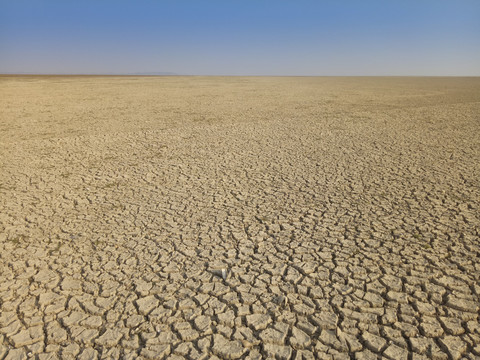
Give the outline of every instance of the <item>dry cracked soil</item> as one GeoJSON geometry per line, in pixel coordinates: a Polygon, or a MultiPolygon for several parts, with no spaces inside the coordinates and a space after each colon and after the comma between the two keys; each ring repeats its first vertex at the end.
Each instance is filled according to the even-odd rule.
{"type": "Polygon", "coordinates": [[[1,76],[0,89],[0,359],[262,359],[478,359],[480,355],[480,116],[480,78],[324,78],[164,77],[67,77],[1,76]]]}

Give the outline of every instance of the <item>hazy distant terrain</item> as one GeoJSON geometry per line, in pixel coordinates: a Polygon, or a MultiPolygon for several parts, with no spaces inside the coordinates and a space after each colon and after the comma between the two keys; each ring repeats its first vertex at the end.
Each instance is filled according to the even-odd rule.
{"type": "Polygon", "coordinates": [[[0,81],[0,359],[39,358],[190,358],[369,359],[382,358],[401,359],[472,359],[480,357],[480,78],[176,77],[1,76],[0,81]]]}

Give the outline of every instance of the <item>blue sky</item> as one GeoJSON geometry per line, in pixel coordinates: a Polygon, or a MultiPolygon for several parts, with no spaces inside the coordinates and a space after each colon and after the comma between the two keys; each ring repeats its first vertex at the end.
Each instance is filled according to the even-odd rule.
{"type": "Polygon", "coordinates": [[[0,0],[0,73],[69,73],[78,74],[170,72],[180,74],[215,75],[468,75],[480,76],[480,0],[311,0],[164,0],[138,0],[134,1],[110,0],[0,0]]]}

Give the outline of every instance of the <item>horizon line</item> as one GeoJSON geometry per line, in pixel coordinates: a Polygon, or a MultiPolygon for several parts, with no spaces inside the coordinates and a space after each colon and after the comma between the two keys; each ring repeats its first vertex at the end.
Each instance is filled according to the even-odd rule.
{"type": "Polygon", "coordinates": [[[280,75],[276,74],[272,75],[260,74],[236,75],[237,74],[188,74],[166,73],[89,73],[52,73],[8,72],[4,73],[0,72],[0,76],[66,76],[64,77],[73,76],[114,76],[137,77],[480,77],[480,75],[422,75],[418,74],[396,75],[391,74],[383,75],[371,75],[373,74],[365,75],[354,74],[344,75],[313,75],[315,74],[307,75],[296,75],[286,74],[280,75]]]}

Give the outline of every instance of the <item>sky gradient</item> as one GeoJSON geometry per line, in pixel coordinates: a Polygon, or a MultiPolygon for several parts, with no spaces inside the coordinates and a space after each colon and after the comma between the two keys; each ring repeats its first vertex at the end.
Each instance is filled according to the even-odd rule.
{"type": "Polygon", "coordinates": [[[108,0],[0,0],[0,73],[79,74],[105,74],[170,73],[192,75],[375,75],[480,76],[480,0],[328,0],[324,1],[292,0],[156,0],[118,1],[108,0]]]}

